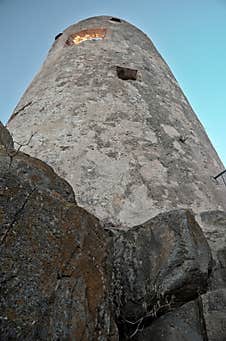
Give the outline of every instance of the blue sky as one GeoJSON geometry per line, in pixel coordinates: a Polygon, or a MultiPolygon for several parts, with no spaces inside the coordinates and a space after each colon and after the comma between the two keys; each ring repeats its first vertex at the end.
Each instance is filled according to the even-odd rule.
{"type": "Polygon", "coordinates": [[[148,34],[159,51],[170,67],[193,108],[207,131],[210,138],[222,160],[226,165],[226,140],[225,136],[226,124],[226,0],[192,0],[188,1],[182,0],[123,0],[119,1],[91,0],[80,1],[76,0],[0,0],[0,53],[0,119],[5,123],[25,90],[40,67],[54,39],[55,35],[71,24],[90,16],[101,15],[109,15],[121,17],[135,25],[148,34]]]}

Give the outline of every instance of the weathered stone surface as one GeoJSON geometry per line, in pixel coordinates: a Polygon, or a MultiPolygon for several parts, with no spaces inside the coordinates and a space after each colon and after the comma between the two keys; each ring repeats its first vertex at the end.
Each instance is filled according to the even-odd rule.
{"type": "Polygon", "coordinates": [[[0,275],[0,340],[81,340],[85,341],[96,340],[117,340],[117,331],[110,310],[110,287],[108,273],[112,267],[107,266],[107,247],[105,234],[97,219],[75,204],[70,186],[63,180],[56,176],[50,167],[39,161],[19,152],[14,152],[12,161],[6,150],[0,149],[0,224],[1,228],[0,247],[1,268],[0,275]]]}
{"type": "Polygon", "coordinates": [[[226,212],[226,187],[210,178],[222,170],[223,166],[199,122],[169,69],[150,41],[141,31],[124,21],[113,20],[109,17],[98,17],[83,21],[66,29],[56,40],[42,68],[20,101],[8,124],[18,143],[18,150],[13,150],[13,141],[5,127],[0,123],[0,262],[0,340],[62,340],[101,341],[134,339],[138,341],[226,341],[226,212]],[[99,218],[94,217],[76,204],[73,190],[67,182],[55,174],[53,168],[74,187],[77,202],[99,218]],[[188,207],[193,209],[211,247],[213,259],[205,237],[188,207]],[[41,161],[20,152],[22,145],[25,151],[47,162],[53,169],[41,161]],[[81,40],[82,44],[74,45],[74,39],[81,40]],[[89,34],[96,39],[84,40],[89,34]],[[82,30],[80,38],[75,35],[82,30]]]}
{"type": "Polygon", "coordinates": [[[168,67],[146,35],[136,28],[123,20],[120,22],[112,21],[110,17],[94,17],[67,28],[54,44],[42,68],[22,98],[15,110],[8,126],[18,142],[26,142],[34,131],[36,133],[30,144],[23,149],[30,154],[41,159],[49,164],[73,186],[78,204],[102,219],[106,219],[115,224],[121,223],[127,226],[139,225],[159,213],[177,208],[191,208],[196,212],[211,210],[226,209],[226,189],[224,185],[218,186],[210,179],[224,168],[197,118],[168,67]],[[89,29],[93,31],[107,29],[103,40],[87,40],[78,45],[68,46],[66,43],[71,35],[89,29]],[[126,67],[137,71],[137,80],[121,80],[117,74],[117,67],[126,67]]]}
{"type": "Polygon", "coordinates": [[[226,341],[226,289],[219,289],[221,290],[212,291],[202,296],[203,312],[203,317],[204,315],[207,337],[208,341],[226,341]]]}
{"type": "Polygon", "coordinates": [[[212,253],[214,262],[213,265],[213,269],[211,279],[211,289],[213,290],[221,288],[226,288],[226,211],[207,211],[200,214],[201,221],[200,222],[202,225],[204,233],[206,237],[211,248],[212,253]]]}
{"type": "Polygon", "coordinates": [[[132,339],[134,341],[205,341],[206,332],[202,322],[202,312],[200,309],[198,300],[195,300],[183,305],[183,306],[172,312],[166,314],[162,316],[151,324],[151,326],[143,329],[137,330],[132,339]]]}
{"type": "Polygon", "coordinates": [[[170,310],[172,306],[176,307],[193,299],[207,290],[207,284],[212,262],[210,250],[206,240],[199,226],[190,211],[182,210],[177,210],[158,215],[158,216],[143,224],[125,231],[121,230],[111,230],[111,236],[113,239],[113,260],[114,274],[113,282],[118,318],[118,323],[123,335],[134,332],[141,318],[149,323],[153,321],[154,311],[158,310],[157,316],[161,315],[170,310]]]}
{"type": "Polygon", "coordinates": [[[0,121],[0,146],[4,146],[6,149],[7,150],[12,149],[14,147],[13,140],[9,132],[0,121]]]}
{"type": "MultiPolygon", "coordinates": [[[[151,327],[153,337],[158,334],[158,325],[162,325],[165,334],[170,337],[171,331],[166,328],[167,312],[192,299],[206,290],[208,276],[211,265],[210,251],[203,235],[191,212],[184,210],[173,211],[162,214],[139,226],[126,230],[108,228],[104,230],[97,219],[77,206],[74,200],[73,191],[66,181],[57,176],[52,169],[41,161],[16,150],[2,148],[0,152],[0,180],[1,265],[0,334],[2,340],[16,339],[21,340],[71,339],[80,340],[118,340],[118,330],[113,319],[117,320],[121,340],[125,339],[135,332],[138,327],[136,320],[141,319],[144,332],[143,336],[145,341],[151,327]]],[[[199,331],[191,328],[191,336],[198,335],[199,331]]],[[[134,337],[141,337],[136,332],[134,337]]],[[[174,313],[179,314],[182,308],[174,313]]]]}
{"type": "Polygon", "coordinates": [[[175,341],[226,341],[226,253],[225,245],[226,213],[222,211],[208,211],[200,213],[200,220],[212,251],[214,263],[206,239],[190,210],[178,210],[162,213],[143,224],[130,228],[105,227],[93,216],[77,206],[72,189],[65,180],[57,176],[51,168],[41,161],[12,148],[13,142],[6,129],[0,126],[2,148],[0,148],[0,259],[1,263],[0,280],[0,340],[61,340],[102,341],[131,339],[135,341],[175,341]]]}
{"type": "MultiPolygon", "coordinates": [[[[42,162],[12,148],[8,149],[4,147],[0,151],[0,223],[1,227],[0,248],[1,267],[0,278],[0,340],[102,340],[125,340],[129,338],[134,340],[171,341],[224,341],[226,334],[226,289],[211,291],[206,293],[212,262],[209,246],[192,213],[187,210],[177,210],[161,214],[141,225],[125,230],[117,228],[103,227],[99,220],[75,204],[73,191],[66,181],[57,176],[51,168],[42,162]]],[[[219,251],[224,249],[225,242],[222,238],[224,230],[225,216],[223,212],[204,212],[201,216],[208,237],[213,250],[216,263],[219,269],[220,259],[224,264],[224,259],[219,257],[219,251]],[[217,227],[215,232],[213,226],[217,227]]],[[[218,279],[215,274],[211,276],[218,279]]]]}

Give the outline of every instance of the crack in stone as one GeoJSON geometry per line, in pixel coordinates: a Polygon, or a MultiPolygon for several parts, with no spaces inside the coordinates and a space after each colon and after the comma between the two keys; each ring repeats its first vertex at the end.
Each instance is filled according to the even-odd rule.
{"type": "Polygon", "coordinates": [[[203,341],[208,341],[208,336],[207,332],[205,319],[204,314],[203,307],[202,298],[199,296],[197,300],[197,303],[200,317],[201,331],[202,331],[203,341]]]}
{"type": "Polygon", "coordinates": [[[1,239],[1,243],[0,244],[4,244],[3,243],[5,240],[8,234],[13,227],[16,222],[20,216],[29,200],[32,195],[36,190],[38,188],[34,188],[27,196],[21,207],[19,208],[15,214],[13,219],[11,223],[10,223],[8,228],[6,230],[1,239]]]}
{"type": "Polygon", "coordinates": [[[30,101],[17,111],[13,113],[11,117],[9,119],[7,123],[7,124],[13,119],[22,111],[33,103],[33,101],[30,101]]]}

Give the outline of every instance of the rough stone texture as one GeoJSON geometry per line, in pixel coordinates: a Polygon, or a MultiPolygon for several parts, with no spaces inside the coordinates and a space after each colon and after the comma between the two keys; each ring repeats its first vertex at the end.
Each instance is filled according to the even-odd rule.
{"type": "Polygon", "coordinates": [[[54,173],[52,169],[41,161],[34,159],[23,153],[11,150],[10,155],[2,148],[0,152],[0,259],[1,264],[0,277],[0,340],[81,340],[85,341],[96,340],[117,340],[117,330],[110,311],[110,304],[109,279],[111,266],[108,265],[107,250],[107,244],[104,231],[97,219],[76,205],[71,187],[54,173]]]}
{"type": "Polygon", "coordinates": [[[226,288],[224,289],[218,290],[210,292],[202,296],[203,310],[205,321],[207,337],[208,341],[226,341],[226,288]]]}
{"type": "Polygon", "coordinates": [[[168,313],[162,316],[158,319],[153,322],[150,327],[148,327],[142,330],[138,330],[132,339],[135,341],[200,341],[205,341],[206,331],[203,327],[202,320],[202,311],[200,311],[198,299],[188,303],[177,309],[176,311],[168,313]]]}
{"type": "Polygon", "coordinates": [[[0,121],[0,146],[4,146],[6,150],[9,150],[13,148],[14,147],[13,140],[9,132],[0,121]]]}
{"type": "Polygon", "coordinates": [[[211,248],[212,253],[214,262],[213,265],[213,269],[211,279],[211,289],[214,290],[221,288],[226,288],[226,212],[222,211],[209,211],[200,213],[200,222],[203,228],[204,233],[206,237],[211,248]]]}
{"type": "MultiPolygon", "coordinates": [[[[225,242],[224,238],[225,212],[204,212],[200,215],[213,251],[216,269],[211,273],[212,260],[209,246],[192,212],[185,210],[177,210],[163,213],[136,227],[124,229],[104,227],[99,220],[75,204],[73,191],[66,181],[56,175],[52,169],[41,161],[12,148],[6,148],[4,138],[0,150],[0,257],[1,266],[0,275],[0,340],[38,340],[113,341],[131,339],[135,341],[175,341],[226,341],[226,288],[206,292],[209,278],[212,286],[224,286],[224,269],[219,269],[220,260],[224,265],[224,259],[219,256],[224,250],[225,242]]],[[[5,139],[12,145],[12,139],[3,126],[5,139]]]]}
{"type": "Polygon", "coordinates": [[[198,120],[168,67],[146,35],[125,21],[118,22],[110,20],[110,17],[94,17],[80,22],[66,29],[53,45],[44,64],[17,106],[8,124],[10,130],[19,142],[26,143],[33,132],[37,132],[28,146],[24,147],[24,151],[47,162],[73,186],[78,204],[102,219],[117,224],[132,226],[140,224],[161,212],[177,208],[191,208],[196,212],[226,209],[226,189],[224,185],[218,185],[210,178],[223,170],[223,166],[198,120]],[[78,45],[69,46],[65,44],[70,35],[80,31],[95,28],[106,29],[105,39],[95,41],[85,41],[78,45]],[[122,80],[117,77],[117,66],[137,70],[137,80],[122,80]]]}
{"type": "Polygon", "coordinates": [[[199,226],[190,211],[179,210],[161,214],[142,225],[132,228],[127,231],[119,230],[111,230],[111,234],[113,239],[113,259],[114,275],[113,284],[117,309],[118,319],[120,329],[124,336],[135,331],[139,322],[135,322],[143,318],[144,322],[150,324],[153,319],[154,311],[159,310],[157,315],[161,315],[169,310],[193,299],[207,290],[207,282],[211,268],[212,261],[209,247],[205,238],[199,226]]]}
{"type": "Polygon", "coordinates": [[[133,339],[139,341],[226,341],[226,232],[226,187],[210,178],[224,169],[205,132],[188,103],[171,72],[150,41],[141,31],[124,21],[112,21],[110,17],[98,17],[83,21],[66,29],[53,45],[45,62],[13,113],[8,126],[19,144],[17,150],[13,150],[13,141],[4,126],[0,123],[0,223],[1,227],[0,313],[0,340],[62,340],[101,341],[133,339]],[[83,41],[80,45],[73,45],[74,34],[83,29],[83,37],[91,31],[94,38],[96,27],[104,39],[83,41]],[[20,152],[22,145],[25,151],[49,164],[72,185],[75,195],[70,185],[43,162],[20,152]],[[203,233],[193,215],[187,208],[193,208],[203,233]],[[97,216],[97,218],[76,205],[75,198],[78,204],[97,216]]]}
{"type": "Polygon", "coordinates": [[[163,315],[154,321],[153,321],[151,325],[144,328],[137,329],[132,340],[137,341],[182,341],[226,341],[226,289],[220,289],[218,290],[209,292],[200,296],[195,300],[185,304],[179,308],[163,315]]]}

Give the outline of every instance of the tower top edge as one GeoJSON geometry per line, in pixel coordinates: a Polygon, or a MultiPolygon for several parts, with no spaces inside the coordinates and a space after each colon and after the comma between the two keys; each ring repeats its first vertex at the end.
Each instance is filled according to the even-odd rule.
{"type": "Polygon", "coordinates": [[[67,27],[63,30],[63,33],[70,31],[71,29],[87,26],[87,28],[93,26],[102,26],[109,27],[114,25],[114,27],[123,25],[122,26],[126,25],[126,26],[141,32],[141,33],[145,34],[144,32],[135,25],[124,19],[120,17],[115,16],[111,16],[103,15],[101,16],[96,16],[85,18],[73,23],[67,27]]]}
{"type": "Polygon", "coordinates": [[[116,16],[102,15],[100,16],[95,16],[82,19],[72,24],[67,27],[61,32],[56,34],[54,42],[49,51],[49,53],[56,51],[66,45],[75,35],[88,36],[92,35],[97,36],[101,35],[101,39],[106,38],[105,41],[111,40],[118,44],[123,41],[129,41],[134,45],[142,45],[146,49],[150,48],[153,44],[149,36],[138,27],[123,19],[116,16]],[[101,34],[101,30],[106,32],[101,34]]]}

